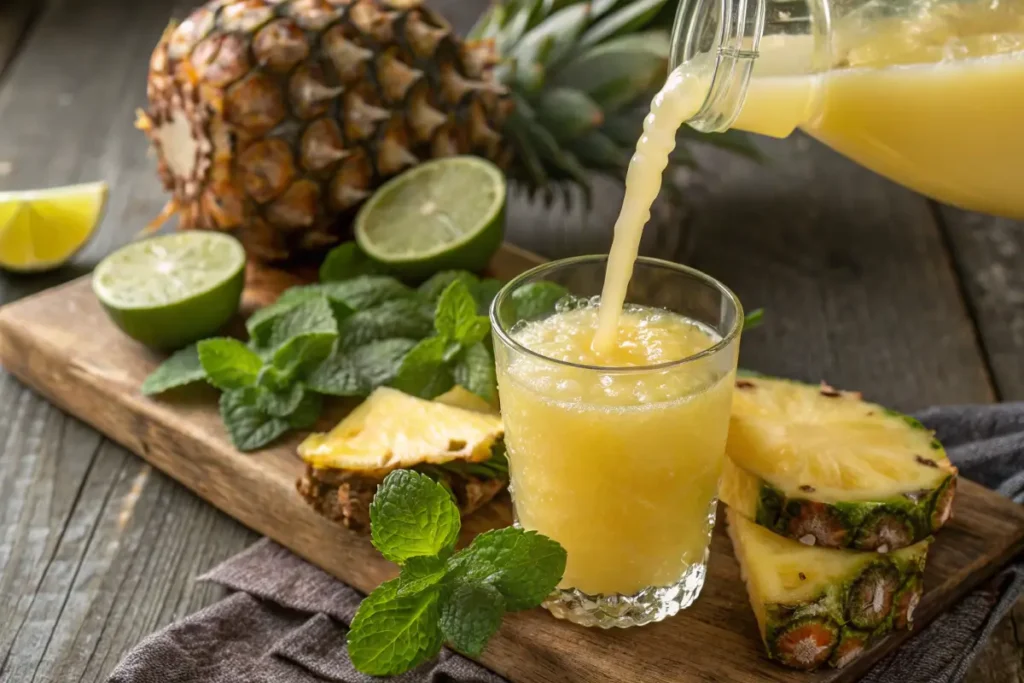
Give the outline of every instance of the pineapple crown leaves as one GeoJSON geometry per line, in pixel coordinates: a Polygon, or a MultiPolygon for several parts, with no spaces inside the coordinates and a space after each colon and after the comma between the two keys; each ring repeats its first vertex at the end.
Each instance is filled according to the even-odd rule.
{"type": "MultiPolygon", "coordinates": [[[[589,204],[589,172],[594,171],[623,179],[651,99],[666,78],[670,51],[670,31],[676,6],[666,0],[500,0],[491,6],[468,35],[472,40],[493,42],[501,59],[495,72],[499,81],[511,91],[515,108],[506,122],[506,132],[516,152],[516,162],[510,170],[512,177],[524,185],[531,198],[541,189],[548,204],[560,188],[567,203],[571,203],[573,185],[580,188],[589,204]]],[[[685,146],[686,141],[714,145],[751,158],[758,158],[757,150],[742,133],[706,134],[683,127],[677,152],[670,161],[670,170],[697,165],[685,146]]]]}

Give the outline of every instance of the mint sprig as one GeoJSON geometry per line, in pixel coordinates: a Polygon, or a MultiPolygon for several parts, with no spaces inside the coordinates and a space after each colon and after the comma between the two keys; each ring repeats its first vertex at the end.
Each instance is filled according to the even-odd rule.
{"type": "Polygon", "coordinates": [[[410,470],[396,470],[384,478],[370,507],[372,540],[384,556],[402,566],[399,577],[378,587],[361,604],[353,620],[348,638],[349,655],[355,667],[365,674],[383,676],[400,674],[436,656],[444,642],[469,655],[479,655],[497,630],[505,612],[537,606],[553,591],[565,571],[566,552],[558,543],[539,534],[514,528],[500,529],[477,536],[468,548],[453,554],[460,526],[458,509],[446,488],[427,477],[410,470]]]}
{"type": "Polygon", "coordinates": [[[142,385],[141,392],[147,396],[159,394],[174,389],[206,380],[206,373],[201,364],[198,353],[197,346],[193,344],[174,353],[152,373],[148,376],[142,385]]]}
{"type": "Polygon", "coordinates": [[[255,385],[263,364],[262,358],[255,352],[240,341],[230,338],[214,338],[200,341],[197,346],[199,359],[208,382],[217,388],[226,391],[241,389],[255,385]]]}
{"type": "Polygon", "coordinates": [[[481,341],[488,335],[490,327],[488,317],[477,314],[478,306],[464,277],[453,276],[438,298],[433,323],[435,335],[419,342],[404,358],[391,385],[408,394],[431,400],[457,384],[491,402],[497,394],[493,355],[481,341]]]}

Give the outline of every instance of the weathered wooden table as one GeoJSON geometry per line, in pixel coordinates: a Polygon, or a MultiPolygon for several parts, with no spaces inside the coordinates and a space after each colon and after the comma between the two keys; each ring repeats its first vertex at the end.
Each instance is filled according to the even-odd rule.
{"type": "MultiPolygon", "coordinates": [[[[804,137],[762,143],[770,161],[767,167],[715,154],[704,155],[705,172],[692,188],[692,214],[645,237],[645,252],[695,265],[730,283],[748,305],[768,308],[768,325],[744,341],[744,365],[763,371],[862,389],[871,397],[909,411],[931,404],[1024,400],[1024,225],[941,207],[859,168],[804,137]]],[[[126,451],[55,408],[0,371],[0,681],[103,681],[124,652],[148,633],[221,597],[218,589],[193,582],[193,577],[256,540],[255,535],[126,451]]],[[[0,3],[0,190],[106,179],[112,189],[107,215],[98,235],[70,266],[43,276],[0,275],[0,302],[6,302],[87,272],[104,254],[130,239],[165,202],[142,136],[132,129],[134,109],[142,104],[149,52],[171,16],[183,17],[195,0],[8,0],[0,3]]],[[[617,199],[612,193],[584,220],[515,203],[510,218],[510,240],[547,256],[606,250],[617,199]]],[[[1024,682],[1024,602],[1000,627],[968,678],[971,683],[1024,682]]],[[[467,27],[485,0],[434,0],[461,29],[467,27]]]]}

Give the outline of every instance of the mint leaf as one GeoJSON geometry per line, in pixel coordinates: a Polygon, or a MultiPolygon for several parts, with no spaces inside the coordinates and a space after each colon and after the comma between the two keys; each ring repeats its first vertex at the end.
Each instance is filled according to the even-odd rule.
{"type": "Polygon", "coordinates": [[[388,473],[370,504],[371,536],[373,544],[388,560],[400,564],[413,557],[446,554],[453,550],[461,525],[459,511],[447,490],[426,476],[405,468],[388,473]]]}
{"type": "Polygon", "coordinates": [[[434,318],[434,327],[439,335],[452,340],[463,341],[459,332],[464,332],[467,326],[472,326],[478,317],[476,311],[476,303],[464,281],[457,279],[447,286],[439,298],[434,318]]]}
{"type": "Polygon", "coordinates": [[[386,385],[393,381],[399,371],[403,358],[418,344],[415,340],[399,338],[376,341],[353,349],[350,354],[351,361],[370,390],[377,387],[386,385]]]}
{"type": "Polygon", "coordinates": [[[228,338],[213,338],[200,341],[197,345],[198,357],[209,382],[218,388],[225,391],[254,386],[264,362],[258,354],[236,339],[228,338]]]}
{"type": "Polygon", "coordinates": [[[419,556],[409,558],[403,566],[399,579],[398,595],[407,595],[421,591],[440,582],[444,577],[447,571],[445,561],[439,557],[419,556]]]}
{"type": "Polygon", "coordinates": [[[565,287],[549,281],[541,281],[524,285],[512,292],[511,299],[515,307],[517,317],[522,320],[533,320],[545,317],[555,312],[555,306],[558,301],[570,293],[565,287]]]}
{"type": "Polygon", "coordinates": [[[490,322],[488,317],[484,316],[474,316],[474,318],[468,319],[461,322],[456,332],[456,340],[465,347],[469,347],[482,341],[490,333],[490,322]]]}
{"type": "Polygon", "coordinates": [[[558,543],[538,533],[511,527],[507,527],[478,534],[469,547],[458,553],[448,561],[450,575],[459,580],[474,583],[488,582],[495,586],[505,598],[507,611],[516,611],[533,607],[541,603],[559,583],[565,570],[566,552],[558,543]]]}
{"type": "Polygon", "coordinates": [[[322,410],[322,399],[318,394],[310,392],[304,392],[300,401],[293,411],[285,417],[289,425],[295,429],[306,429],[313,426],[319,418],[322,410]]]}
{"type": "Polygon", "coordinates": [[[264,364],[257,379],[256,385],[271,391],[277,392],[287,390],[292,386],[292,379],[288,377],[277,368],[272,365],[264,364]]]}
{"type": "Polygon", "coordinates": [[[276,350],[287,342],[298,336],[311,334],[338,335],[338,327],[331,304],[323,297],[317,297],[301,302],[274,319],[272,330],[267,343],[268,348],[276,350]]]}
{"type": "Polygon", "coordinates": [[[336,350],[311,372],[305,380],[308,387],[317,393],[336,396],[365,396],[371,391],[371,385],[362,375],[357,365],[349,353],[340,350],[336,350]]]}
{"type": "Polygon", "coordinates": [[[206,373],[200,362],[196,345],[191,345],[174,353],[146,378],[141,387],[142,394],[149,396],[194,383],[206,379],[206,373]]]}
{"type": "Polygon", "coordinates": [[[504,285],[501,281],[493,278],[489,278],[480,281],[476,287],[471,287],[471,292],[477,303],[477,313],[485,316],[489,314],[489,310],[493,300],[504,285]]]}
{"type": "Polygon", "coordinates": [[[371,275],[383,272],[381,266],[372,260],[358,248],[357,242],[351,241],[342,244],[332,249],[325,258],[319,269],[319,278],[321,282],[340,281],[363,275],[371,275]]]}
{"type": "Polygon", "coordinates": [[[267,345],[273,328],[274,321],[282,314],[304,302],[323,297],[323,293],[317,285],[292,287],[284,291],[275,302],[254,312],[246,321],[246,325],[250,338],[254,344],[261,347],[267,345]]]}
{"type": "Polygon", "coordinates": [[[283,419],[269,416],[258,407],[258,391],[255,387],[223,392],[220,401],[220,412],[227,431],[235,447],[241,451],[253,451],[268,445],[289,430],[289,423],[283,419]]]}
{"type": "Polygon", "coordinates": [[[752,311],[746,314],[743,322],[742,329],[744,331],[749,331],[759,326],[763,323],[764,311],[763,307],[752,311]]]}
{"type": "Polygon", "coordinates": [[[485,583],[463,583],[458,584],[441,604],[439,624],[445,638],[456,649],[470,656],[478,656],[500,626],[505,610],[505,601],[501,593],[492,585],[485,583]]]}
{"type": "Polygon", "coordinates": [[[486,347],[481,342],[469,347],[460,355],[453,369],[454,382],[491,403],[495,403],[497,392],[497,383],[495,369],[495,361],[486,347]]]}
{"type": "Polygon", "coordinates": [[[435,586],[416,593],[398,596],[399,579],[394,579],[379,586],[360,605],[351,625],[347,641],[349,656],[356,669],[369,675],[386,676],[402,673],[436,656],[440,650],[443,638],[438,622],[439,612],[439,589],[435,586]]]}
{"type": "Polygon", "coordinates": [[[332,353],[339,335],[335,332],[314,332],[302,334],[293,337],[281,345],[274,354],[272,360],[273,365],[283,377],[290,379],[298,377],[302,378],[322,364],[332,353]]]}
{"type": "Polygon", "coordinates": [[[356,311],[360,311],[375,307],[385,302],[400,299],[415,298],[415,291],[400,282],[393,277],[365,275],[338,282],[328,282],[317,286],[328,298],[343,302],[356,311]]]}
{"type": "Polygon", "coordinates": [[[437,302],[447,287],[456,281],[462,281],[471,292],[480,284],[477,277],[468,271],[454,270],[438,272],[420,285],[417,291],[427,301],[433,303],[437,302]]]}
{"type": "Polygon", "coordinates": [[[271,417],[286,418],[297,409],[305,394],[305,388],[301,382],[294,382],[288,387],[278,390],[260,387],[257,394],[257,405],[259,409],[271,417]]]}
{"type": "Polygon", "coordinates": [[[375,307],[360,311],[345,320],[340,329],[341,345],[343,349],[352,349],[373,342],[393,338],[401,338],[419,340],[429,336],[433,330],[433,321],[423,307],[421,302],[413,299],[399,299],[385,302],[375,307]]]}
{"type": "Polygon", "coordinates": [[[454,376],[445,361],[445,352],[449,345],[444,338],[439,336],[425,339],[420,342],[404,357],[391,386],[410,395],[430,400],[450,389],[454,384],[454,376]]]}

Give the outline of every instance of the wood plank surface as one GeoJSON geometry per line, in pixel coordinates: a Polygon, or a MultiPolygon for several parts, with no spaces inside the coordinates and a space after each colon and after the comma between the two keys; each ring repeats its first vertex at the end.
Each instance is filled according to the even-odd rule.
{"type": "MultiPolygon", "coordinates": [[[[693,184],[694,202],[705,216],[673,219],[645,236],[645,251],[665,258],[690,260],[731,282],[751,305],[769,304],[769,325],[745,343],[744,362],[813,379],[823,375],[912,409],[934,402],[985,400],[984,362],[968,341],[973,333],[951,283],[955,277],[937,231],[924,220],[905,228],[911,194],[893,187],[861,191],[866,173],[828,153],[791,140],[765,144],[774,161],[767,171],[718,155],[706,156],[704,180],[693,184]],[[850,293],[835,284],[811,295],[833,268],[800,269],[798,255],[835,253],[839,262],[848,250],[877,278],[850,293]],[[846,338],[830,326],[846,315],[867,324],[866,332],[846,338]],[[895,374],[880,372],[871,365],[873,353],[891,343],[904,347],[884,362],[895,374]],[[894,319],[938,333],[913,337],[915,349],[899,342],[905,326],[888,324],[894,319]],[[875,239],[860,241],[859,212],[871,217],[875,239]],[[750,184],[758,199],[758,212],[743,210],[750,184]],[[888,285],[911,287],[890,303],[888,285]],[[913,279],[940,285],[929,297],[913,279]],[[739,215],[752,227],[721,225],[739,215]],[[883,305],[890,311],[876,323],[870,314],[883,305]],[[903,259],[892,247],[911,247],[903,259]],[[714,256],[727,248],[743,254],[714,256]],[[794,332],[804,336],[794,352],[794,332]],[[813,345],[827,338],[827,352],[813,345]],[[841,230],[830,224],[840,212],[841,230]],[[910,352],[915,362],[900,366],[910,352]],[[686,230],[694,219],[701,230],[686,230]],[[782,179],[758,177],[780,172],[782,179]],[[892,202],[905,208],[889,213],[892,202]]],[[[100,681],[125,651],[147,633],[219,597],[219,590],[191,582],[192,577],[243,547],[256,536],[124,450],[108,443],[0,370],[0,592],[0,681],[100,681]]],[[[0,274],[0,301],[6,302],[84,273],[106,252],[129,239],[164,202],[141,136],[131,129],[133,108],[142,104],[147,55],[171,15],[181,17],[199,0],[39,0],[0,2],[0,51],[15,58],[0,78],[0,190],[104,179],[113,184],[106,220],[91,245],[69,266],[49,275],[26,277],[0,274]],[[22,42],[6,41],[8,27],[20,24],[30,6],[37,8],[31,33],[22,42]]],[[[606,250],[618,198],[614,187],[602,185],[598,205],[588,214],[549,211],[515,200],[510,207],[510,238],[547,256],[606,250]]],[[[1016,629],[1008,618],[989,651],[979,657],[971,683],[1018,681],[1021,648],[997,638],[1016,629]]],[[[487,0],[428,0],[464,31],[487,0]]],[[[987,264],[984,253],[980,260],[959,262],[966,282],[987,264]]],[[[1001,388],[1016,380],[1004,380],[992,362],[994,378],[1001,388]]],[[[1024,352],[1015,335],[1006,349],[1024,352]]],[[[969,304],[977,291],[965,284],[969,304]]],[[[1024,248],[1017,232],[1009,238],[1024,248]]]]}
{"type": "MultiPolygon", "coordinates": [[[[211,394],[204,388],[179,400],[154,400],[141,397],[137,387],[161,359],[121,334],[106,318],[85,278],[0,309],[0,361],[7,369],[66,410],[78,416],[242,522],[364,591],[393,576],[394,568],[380,557],[365,538],[320,518],[296,494],[293,484],[303,468],[294,451],[297,437],[264,452],[248,455],[236,452],[227,440],[211,394]]],[[[510,617],[482,659],[486,665],[513,680],[528,683],[605,680],[633,681],[639,670],[649,682],[716,680],[733,683],[760,681],[852,681],[870,660],[841,671],[807,675],[778,668],[765,661],[730,546],[720,528],[715,540],[708,584],[697,606],[662,624],[644,629],[609,632],[583,629],[554,620],[540,610],[510,617]],[[718,648],[693,648],[693,643],[718,643],[718,648]]],[[[926,623],[1024,546],[1024,509],[976,485],[964,481],[958,500],[956,523],[941,532],[931,553],[919,620],[926,623]]],[[[511,521],[507,502],[501,502],[466,520],[465,536],[511,521]]],[[[521,255],[506,265],[500,251],[493,274],[507,278],[527,262],[521,255]]],[[[876,649],[879,653],[901,639],[897,636],[876,649]]]]}
{"type": "Polygon", "coordinates": [[[965,293],[977,325],[979,335],[1000,400],[1024,400],[1024,280],[1024,222],[986,216],[947,207],[938,209],[948,236],[952,256],[961,275],[965,293]]]}
{"type": "Polygon", "coordinates": [[[22,0],[18,2],[6,3],[0,7],[0,79],[2,79],[8,65],[15,55],[27,32],[38,8],[33,0],[22,0]]]}
{"type": "MultiPolygon", "coordinates": [[[[258,535],[208,505],[165,475],[62,411],[5,372],[0,377],[0,590],[0,682],[22,683],[29,681],[103,681],[125,652],[147,634],[223,596],[220,587],[193,582],[193,577],[252,543],[258,535]]],[[[127,241],[159,210],[165,198],[146,155],[145,138],[132,129],[134,108],[143,102],[148,54],[172,12],[180,15],[192,2],[131,3],[118,1],[56,2],[13,0],[0,5],[0,191],[104,179],[112,186],[105,220],[91,244],[69,265],[41,276],[0,275],[0,301],[10,301],[88,272],[100,257],[127,241]]]]}

